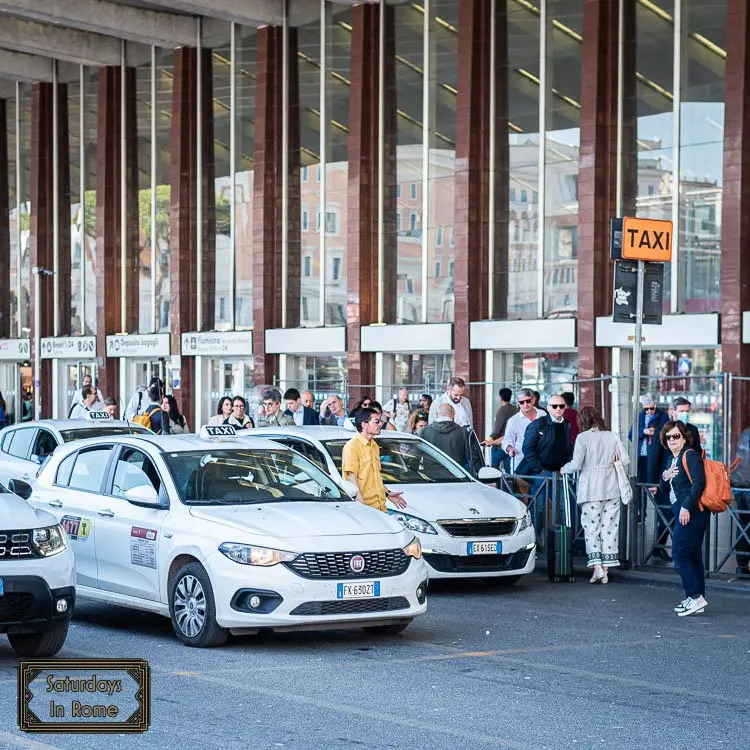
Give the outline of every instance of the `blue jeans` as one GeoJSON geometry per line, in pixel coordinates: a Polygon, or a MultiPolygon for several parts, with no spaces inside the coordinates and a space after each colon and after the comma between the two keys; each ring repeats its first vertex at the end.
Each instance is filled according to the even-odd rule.
{"type": "Polygon", "coordinates": [[[679,523],[680,506],[676,502],[672,507],[676,519],[672,538],[672,556],[682,582],[686,596],[694,598],[705,595],[705,575],[703,559],[703,545],[705,534],[710,522],[710,511],[697,511],[691,514],[690,522],[685,526],[679,523]]]}
{"type": "MultiPolygon", "coordinates": [[[[544,527],[545,513],[546,508],[552,497],[551,484],[547,481],[545,487],[545,481],[554,475],[551,471],[544,471],[532,478],[528,480],[530,486],[529,493],[534,503],[534,508],[532,512],[534,525],[538,535],[544,527]]],[[[552,523],[554,524],[556,515],[553,512],[552,523]]],[[[560,488],[560,502],[562,491],[560,488]]]]}
{"type": "Polygon", "coordinates": [[[511,457],[500,447],[498,446],[491,446],[491,466],[494,468],[502,468],[506,473],[510,472],[511,457]]]}

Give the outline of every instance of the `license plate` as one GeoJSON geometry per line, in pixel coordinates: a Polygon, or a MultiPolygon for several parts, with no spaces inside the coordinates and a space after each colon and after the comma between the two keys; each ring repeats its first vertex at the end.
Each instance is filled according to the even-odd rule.
{"type": "Polygon", "coordinates": [[[471,542],[467,543],[467,555],[490,554],[502,554],[502,542],[496,541],[498,542],[471,542]]]}
{"type": "Polygon", "coordinates": [[[346,583],[341,583],[337,584],[337,599],[348,599],[371,598],[375,598],[380,596],[380,581],[368,581],[370,582],[346,583]]]}
{"type": "Polygon", "coordinates": [[[4,594],[4,579],[2,578],[0,578],[0,596],[3,596],[4,594]]]}

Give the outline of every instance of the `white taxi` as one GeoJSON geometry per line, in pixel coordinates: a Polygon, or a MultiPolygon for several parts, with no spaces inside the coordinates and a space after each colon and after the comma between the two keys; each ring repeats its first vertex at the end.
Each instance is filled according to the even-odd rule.
{"type": "MultiPolygon", "coordinates": [[[[389,504],[388,512],[419,537],[431,579],[480,577],[501,579],[508,586],[535,569],[536,538],[531,516],[525,505],[511,494],[487,485],[483,481],[494,481],[501,476],[498,471],[487,467],[481,470],[479,482],[451,459],[425,440],[408,434],[390,431],[381,433],[376,439],[380,449],[382,475],[387,488],[401,491],[408,507],[400,511],[389,504]]],[[[354,434],[350,429],[334,427],[280,427],[253,429],[252,436],[264,436],[296,450],[322,468],[338,482],[342,482],[341,461],[343,447],[354,434]]]]}
{"type": "Polygon", "coordinates": [[[138,425],[111,419],[107,412],[90,412],[87,419],[44,420],[16,424],[0,430],[0,482],[6,486],[11,479],[20,479],[27,483],[34,480],[40,467],[59,445],[75,440],[122,434],[150,434],[150,430],[138,425]]]}
{"type": "Polygon", "coordinates": [[[78,595],[170,616],[176,636],[189,646],[218,646],[231,634],[252,634],[261,629],[279,630],[360,627],[372,632],[399,632],[426,609],[427,570],[417,538],[394,519],[353,501],[331,478],[299,454],[267,440],[239,441],[231,426],[202,427],[200,435],[116,437],[78,442],[59,448],[40,472],[31,497],[32,504],[52,511],[66,530],[75,552],[78,595]]]}

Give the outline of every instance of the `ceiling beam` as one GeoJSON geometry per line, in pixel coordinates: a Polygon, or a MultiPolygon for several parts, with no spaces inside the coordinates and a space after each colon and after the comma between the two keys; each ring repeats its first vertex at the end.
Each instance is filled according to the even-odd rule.
{"type": "Polygon", "coordinates": [[[152,4],[197,16],[206,16],[248,25],[279,24],[283,23],[283,0],[149,0],[152,4]]]}
{"type": "Polygon", "coordinates": [[[0,99],[11,99],[15,100],[16,92],[16,85],[14,81],[8,80],[0,80],[0,99]]]}
{"type": "Polygon", "coordinates": [[[11,17],[0,20],[0,46],[19,52],[44,56],[79,64],[95,66],[106,65],[115,65],[120,62],[121,50],[121,42],[114,37],[11,17]]]}
{"type": "Polygon", "coordinates": [[[64,26],[158,46],[170,48],[196,45],[196,21],[188,16],[119,4],[108,0],[0,0],[0,12],[15,16],[64,26]]]}
{"type": "Polygon", "coordinates": [[[0,49],[0,77],[27,82],[51,82],[53,78],[52,71],[52,61],[44,57],[0,49]]]}

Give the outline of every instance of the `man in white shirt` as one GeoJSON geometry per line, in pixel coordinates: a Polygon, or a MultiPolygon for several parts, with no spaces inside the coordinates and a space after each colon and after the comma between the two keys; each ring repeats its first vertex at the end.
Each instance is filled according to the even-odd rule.
{"type": "MultiPolygon", "coordinates": [[[[72,414],[75,406],[83,403],[82,388],[87,386],[93,387],[92,377],[89,373],[83,376],[82,383],[82,387],[76,391],[72,401],[69,413],[72,414]]],[[[102,395],[98,388],[95,388],[96,394],[96,401],[103,405],[104,400],[102,395]]]]}
{"type": "Polygon", "coordinates": [[[519,391],[517,398],[519,411],[509,419],[506,425],[504,437],[502,443],[502,448],[511,458],[511,464],[513,471],[520,465],[523,459],[523,444],[526,430],[530,424],[546,412],[533,406],[533,395],[530,389],[524,388],[519,391]]]}
{"type": "Polygon", "coordinates": [[[459,377],[454,377],[449,381],[447,391],[443,394],[435,399],[430,408],[429,415],[429,423],[434,422],[439,416],[438,411],[441,405],[448,403],[453,407],[455,415],[454,420],[459,426],[466,427],[473,427],[473,416],[471,404],[468,398],[464,396],[466,388],[465,381],[459,377]]]}
{"type": "Polygon", "coordinates": [[[74,404],[69,415],[69,419],[85,419],[88,412],[99,411],[103,408],[101,404],[97,399],[97,391],[90,385],[82,387],[82,402],[74,404]]]}

